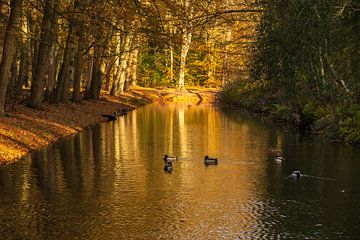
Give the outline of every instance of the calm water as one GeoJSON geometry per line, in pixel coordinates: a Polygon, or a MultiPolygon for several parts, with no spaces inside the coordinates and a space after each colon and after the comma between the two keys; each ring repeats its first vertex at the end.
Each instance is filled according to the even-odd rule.
{"type": "Polygon", "coordinates": [[[0,167],[0,239],[309,239],[360,239],[360,150],[313,137],[299,136],[290,130],[282,129],[232,111],[222,111],[206,105],[188,107],[184,105],[166,104],[153,104],[132,112],[115,122],[105,123],[36,153],[15,164],[0,167]],[[178,155],[181,159],[175,163],[172,174],[163,173],[163,153],[178,155]],[[287,161],[285,165],[277,164],[267,155],[270,147],[280,148],[287,161]],[[205,155],[217,156],[220,160],[219,166],[204,167],[203,160],[205,155]],[[297,167],[307,175],[297,182],[286,177],[297,167]]]}

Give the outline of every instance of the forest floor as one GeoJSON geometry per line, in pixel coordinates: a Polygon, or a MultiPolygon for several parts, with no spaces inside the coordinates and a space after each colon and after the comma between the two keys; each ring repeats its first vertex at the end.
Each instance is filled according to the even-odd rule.
{"type": "Polygon", "coordinates": [[[113,112],[119,113],[122,109],[131,110],[155,101],[182,101],[198,103],[205,102],[213,102],[218,91],[214,89],[191,88],[186,91],[177,91],[172,89],[162,88],[143,88],[137,87],[129,92],[121,94],[119,97],[113,97],[103,92],[100,100],[85,100],[80,103],[74,103],[46,105],[43,110],[37,110],[25,107],[25,104],[14,103],[6,105],[6,111],[8,116],[0,119],[0,164],[5,164],[14,162],[34,150],[42,148],[62,138],[76,134],[78,132],[91,127],[100,122],[107,121],[101,114],[109,114],[113,112]]]}

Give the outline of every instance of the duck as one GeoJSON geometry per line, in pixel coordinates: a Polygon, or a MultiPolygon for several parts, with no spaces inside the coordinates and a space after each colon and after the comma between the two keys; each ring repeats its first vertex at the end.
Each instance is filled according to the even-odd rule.
{"type": "Polygon", "coordinates": [[[216,158],[211,157],[207,156],[205,156],[204,161],[205,165],[214,165],[218,164],[218,159],[216,158]]]}
{"type": "Polygon", "coordinates": [[[295,170],[288,176],[291,178],[296,179],[300,179],[302,176],[301,172],[299,170],[295,170]]]}
{"type": "Polygon", "coordinates": [[[164,167],[164,171],[167,172],[171,172],[173,168],[172,166],[172,162],[168,162],[166,163],[165,163],[164,167]]]}
{"type": "Polygon", "coordinates": [[[285,158],[281,156],[277,155],[276,155],[274,159],[276,161],[274,162],[281,163],[285,163],[285,158]]]}
{"type": "Polygon", "coordinates": [[[102,117],[104,117],[108,119],[108,121],[113,121],[117,119],[117,115],[114,111],[113,113],[109,114],[110,115],[102,114],[102,117]]]}
{"type": "Polygon", "coordinates": [[[170,156],[166,154],[165,153],[163,160],[164,158],[164,161],[165,163],[170,162],[176,160],[178,160],[178,157],[176,156],[170,156]]]}

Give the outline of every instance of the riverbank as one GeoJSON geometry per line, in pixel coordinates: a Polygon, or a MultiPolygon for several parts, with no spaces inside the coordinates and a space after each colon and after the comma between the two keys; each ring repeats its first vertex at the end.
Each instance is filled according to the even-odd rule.
{"type": "Polygon", "coordinates": [[[336,102],[323,102],[312,99],[305,98],[297,101],[291,100],[285,92],[274,88],[274,89],[264,86],[259,86],[245,81],[243,82],[236,82],[226,87],[219,95],[219,104],[228,106],[252,113],[256,114],[270,121],[280,122],[285,125],[293,126],[300,131],[314,134],[324,136],[334,141],[356,144],[360,144],[360,104],[353,99],[336,102]]]}
{"type": "Polygon", "coordinates": [[[102,94],[101,100],[85,100],[80,103],[74,103],[50,105],[46,105],[43,110],[37,110],[25,107],[23,104],[11,104],[6,106],[8,117],[2,118],[0,122],[0,164],[5,164],[14,162],[34,150],[42,148],[65,137],[73,135],[83,130],[91,127],[100,122],[107,121],[100,114],[108,114],[112,112],[120,112],[123,108],[129,111],[155,101],[177,101],[212,102],[218,90],[200,89],[191,89],[190,92],[180,92],[175,90],[163,88],[159,89],[142,88],[138,87],[129,92],[121,94],[119,97],[113,97],[107,94],[102,94]]]}

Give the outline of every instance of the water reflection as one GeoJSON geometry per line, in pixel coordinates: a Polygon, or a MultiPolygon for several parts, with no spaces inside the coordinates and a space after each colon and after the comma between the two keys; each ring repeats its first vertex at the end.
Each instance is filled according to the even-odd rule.
{"type": "Polygon", "coordinates": [[[318,138],[297,135],[290,130],[284,130],[230,110],[220,110],[204,105],[187,107],[186,105],[157,103],[137,110],[114,122],[105,123],[33,154],[19,163],[0,167],[0,235],[6,239],[221,239],[320,239],[357,238],[359,234],[356,224],[360,215],[358,177],[360,154],[359,149],[328,142],[318,138]],[[164,174],[162,157],[164,153],[181,156],[181,160],[174,163],[173,174],[164,174]],[[285,165],[276,164],[267,154],[270,147],[280,149],[287,160],[285,165]],[[309,176],[298,181],[291,181],[285,177],[296,167],[309,176]],[[204,167],[203,160],[204,155],[212,155],[220,158],[219,166],[204,167]],[[337,179],[332,182],[325,178],[337,179]]]}

